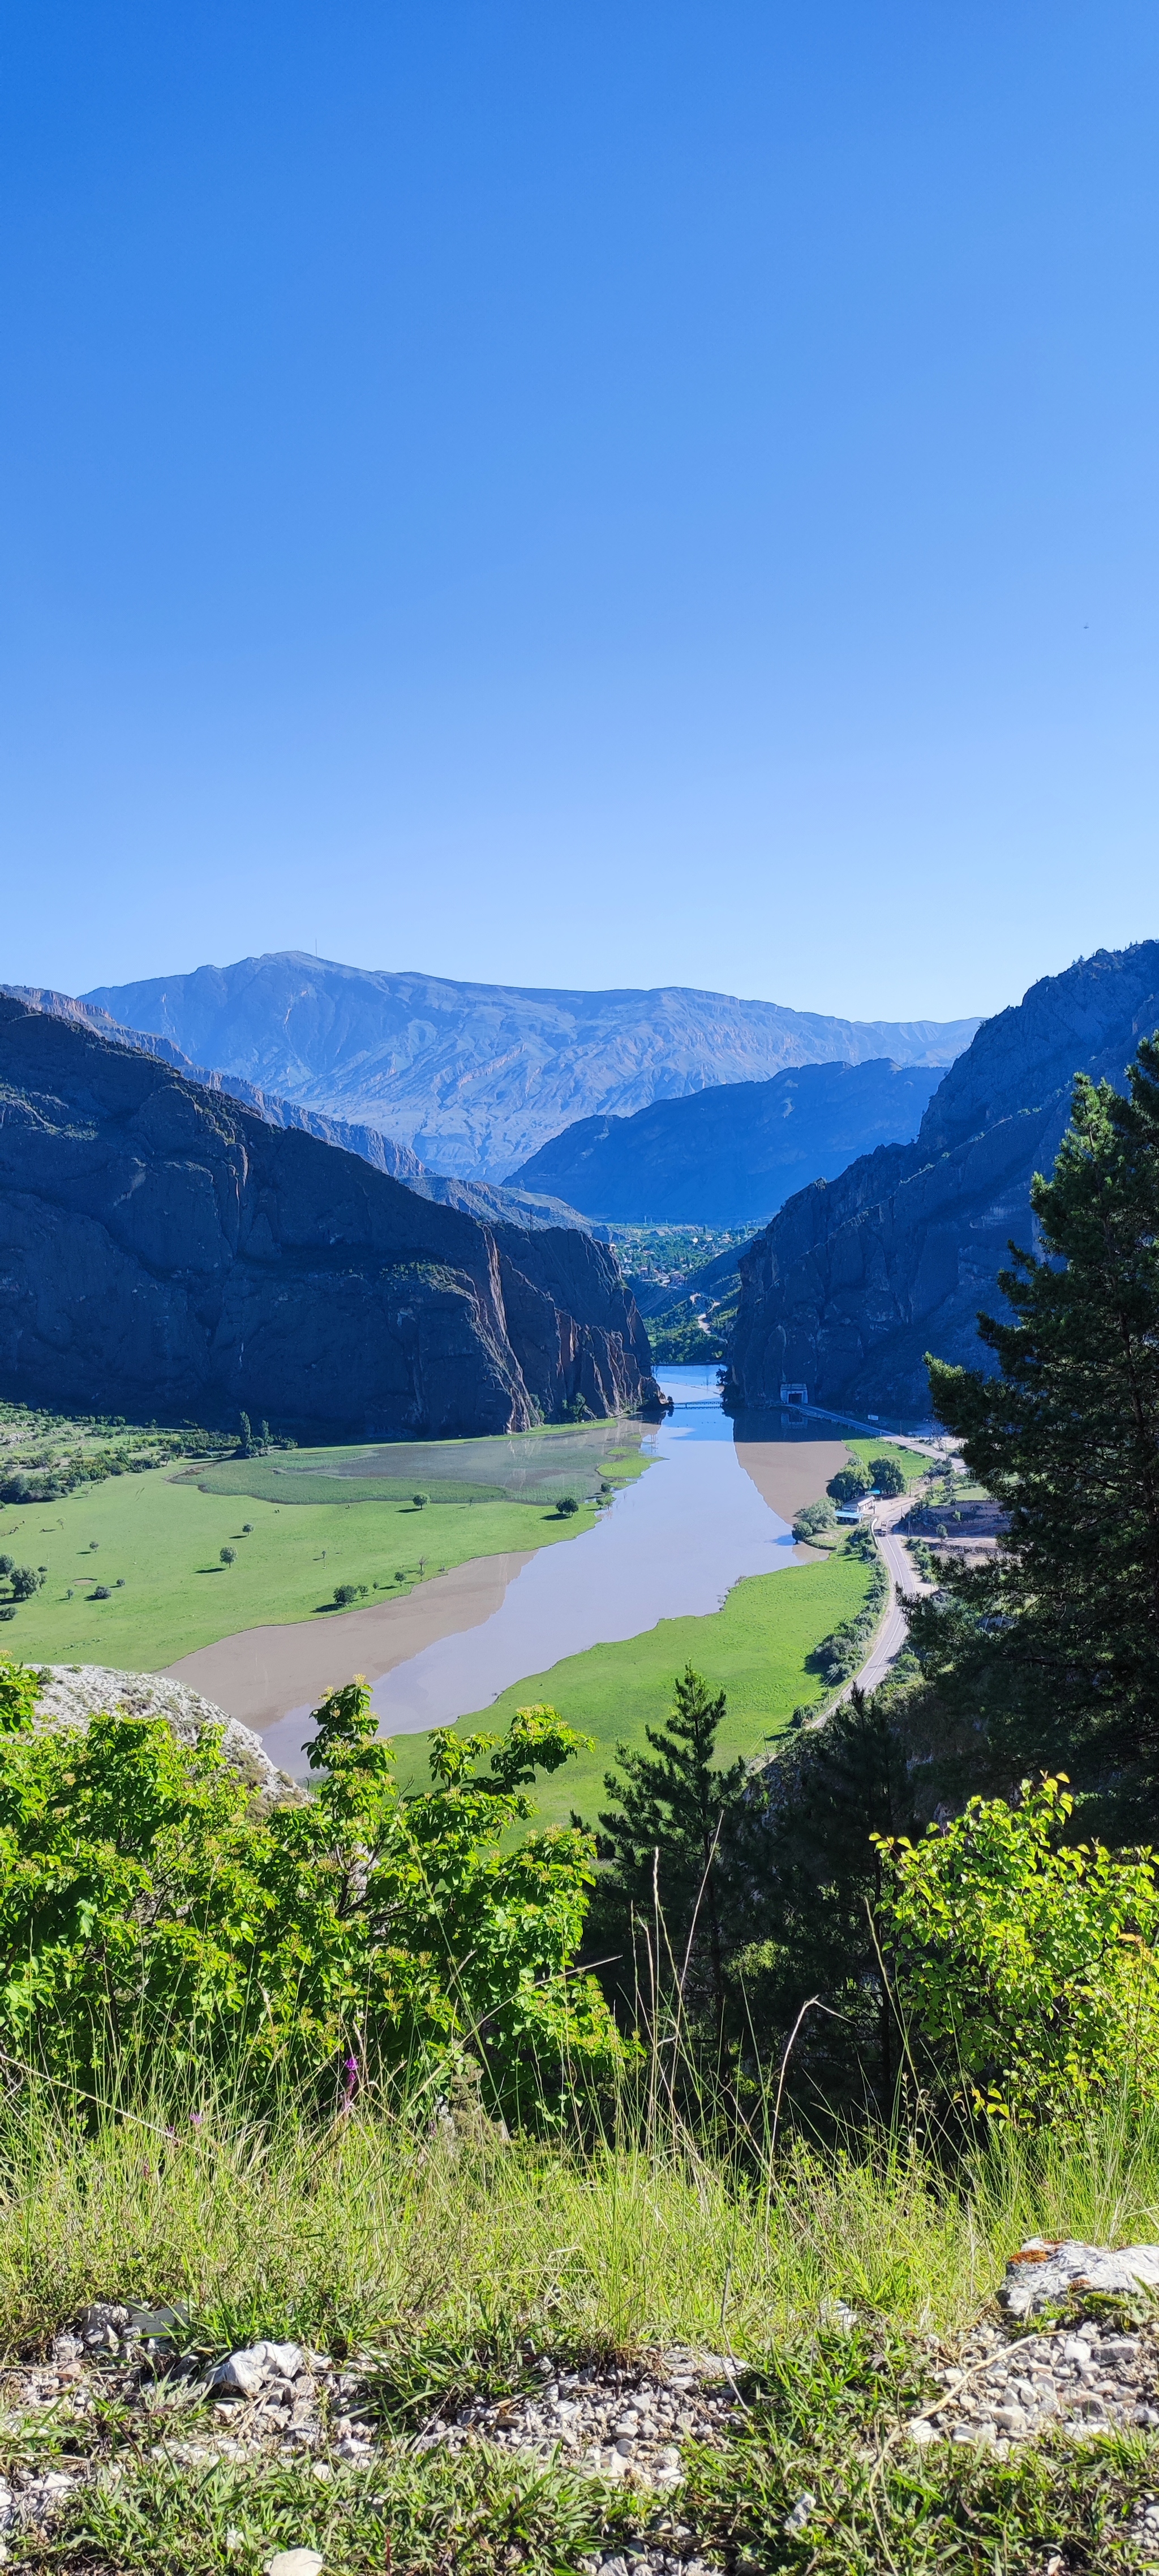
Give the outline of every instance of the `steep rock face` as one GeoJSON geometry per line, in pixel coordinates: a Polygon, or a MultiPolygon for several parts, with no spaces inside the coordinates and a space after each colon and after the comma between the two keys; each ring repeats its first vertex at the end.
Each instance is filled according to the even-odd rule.
{"type": "Polygon", "coordinates": [[[509,1189],[432,1172],[409,1148],[373,1127],[329,1116],[264,1091],[240,1075],[195,1064],[171,1039],[117,1023],[104,1008],[53,989],[0,984],[0,993],[71,1022],[91,1027],[95,1033],[166,1063],[201,1087],[224,1093],[274,1126],[297,1129],[356,1154],[424,1197],[468,1212],[486,1224],[513,1222],[527,1230],[543,1226],[585,1226],[579,1212],[555,1198],[531,1190],[509,1189]]]}
{"type": "Polygon", "coordinates": [[[1030,1182],[1035,1171],[1049,1171],[1068,1122],[1071,1086],[1078,1069],[1121,1086],[1139,1038],[1159,1026],[1159,942],[1145,942],[1121,953],[1100,953],[1031,988],[1023,1002],[986,1023],[934,1093],[915,1142],[858,1159],[837,1181],[798,1192],[740,1257],[741,1297],[729,1364],[736,1395],[748,1406],[776,1404],[783,1380],[803,1382],[818,1405],[928,1417],[924,1351],[974,1367],[990,1365],[976,1332],[977,1313],[999,1302],[995,1273],[1007,1263],[1009,1240],[1031,1244],[1030,1182]]]}
{"type": "Polygon", "coordinates": [[[760,1083],[722,1084],[684,1099],[654,1103],[628,1119],[608,1116],[575,1122],[510,1177],[518,1184],[563,1195],[588,1216],[623,1223],[688,1223],[730,1228],[764,1223],[805,1180],[839,1174],[852,1159],[884,1142],[912,1140],[940,1076],[934,1067],[898,1067],[889,1060],[800,1066],[760,1083]]]}
{"type": "Polygon", "coordinates": [[[0,1387],[13,1398],[145,1418],[236,1420],[240,1409],[300,1433],[460,1435],[521,1428],[583,1391],[594,1413],[639,1402],[649,1374],[648,1341],[610,1253],[583,1233],[493,1231],[462,1212],[431,1203],[354,1156],[298,1131],[280,1129],[151,1057],[106,1041],[84,1027],[0,997],[0,1387]],[[577,1309],[556,1307],[552,1284],[575,1291],[577,1309]]]}
{"type": "Polygon", "coordinates": [[[890,1057],[898,1064],[948,1064],[968,1042],[977,1022],[857,1023],[682,987],[601,992],[542,991],[457,982],[421,974],[367,971],[290,952],[92,992],[83,997],[132,1027],[168,1036],[195,1063],[216,1065],[284,1098],[386,1130],[444,1173],[501,1181],[569,1123],[595,1113],[632,1113],[656,1099],[676,1099],[722,1083],[767,1078],[789,1065],[890,1057]]]}

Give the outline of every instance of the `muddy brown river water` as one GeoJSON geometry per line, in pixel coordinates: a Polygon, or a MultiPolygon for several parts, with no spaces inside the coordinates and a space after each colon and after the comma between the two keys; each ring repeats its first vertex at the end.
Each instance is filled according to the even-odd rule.
{"type": "Polygon", "coordinates": [[[326,1689],[365,1674],[383,1736],[422,1731],[485,1708],[508,1686],[592,1645],[638,1635],[665,1618],[715,1612],[736,1580],[801,1561],[788,1524],[802,1504],[817,1497],[848,1453],[840,1439],[797,1438],[787,1422],[784,1438],[752,1437],[722,1412],[714,1369],[688,1367],[657,1372],[675,1410],[642,1436],[647,1472],[617,1493],[592,1530],[546,1549],[479,1558],[419,1585],[408,1597],[346,1612],[341,1619],[254,1628],[187,1655],[170,1670],[261,1734],[272,1759],[301,1775],[311,1712],[326,1689]]]}

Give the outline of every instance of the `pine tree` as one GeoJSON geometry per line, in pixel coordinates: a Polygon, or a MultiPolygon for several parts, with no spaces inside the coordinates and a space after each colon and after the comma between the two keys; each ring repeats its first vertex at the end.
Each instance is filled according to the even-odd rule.
{"type": "Polygon", "coordinates": [[[914,1641],[936,1701],[983,1732],[992,1776],[1040,1761],[1064,1768],[1150,1828],[1159,1813],[1159,1071],[1159,1040],[1144,1040],[1128,1073],[1128,1096],[1078,1076],[1068,1131],[1050,1180],[1035,1179],[1031,1199],[1045,1248],[1040,1256],[1011,1247],[1014,1263],[998,1280],[1015,1319],[980,1318],[978,1331],[999,1362],[993,1377],[928,1361],[936,1411],[963,1440],[967,1466],[1005,1506],[1009,1527],[993,1567],[947,1577],[949,1616],[926,1607],[914,1622],[914,1641]]]}
{"type": "Polygon", "coordinates": [[[687,1998],[709,2002],[719,2031],[725,2010],[727,1950],[735,1936],[736,1850],[745,1811],[748,1773],[741,1758],[725,1771],[714,1766],[716,1736],[726,1714],[726,1693],[714,1693],[690,1664],[678,1680],[667,1728],[644,1728],[651,1755],[616,1746],[622,1775],[605,1774],[605,1787],[613,1805],[599,1817],[598,1851],[604,1864],[593,1902],[587,1947],[590,1955],[614,1941],[621,1944],[618,1975],[610,1981],[625,1991],[631,1981],[634,1924],[644,1926],[661,1952],[654,1969],[662,1988],[683,1980],[687,1998]],[[655,1923],[657,1898],[662,1921],[655,1923]]]}

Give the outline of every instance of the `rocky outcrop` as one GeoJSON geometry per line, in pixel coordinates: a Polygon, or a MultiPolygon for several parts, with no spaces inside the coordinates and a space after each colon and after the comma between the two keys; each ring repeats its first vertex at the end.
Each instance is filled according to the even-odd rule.
{"type": "Polygon", "coordinates": [[[35,1721],[38,1726],[87,1728],[94,1713],[122,1714],[135,1718],[163,1718],[177,1742],[188,1749],[197,1746],[208,1729],[221,1728],[221,1757],[253,1794],[254,1810],[260,1816],[276,1805],[299,1802],[303,1793],[289,1775],[272,1764],[257,1735],[185,1684],[158,1675],[91,1666],[49,1666],[42,1669],[42,1684],[36,1700],[35,1721]]]}
{"type": "Polygon", "coordinates": [[[596,1114],[634,1112],[655,1100],[680,1098],[715,1085],[765,1079],[790,1066],[888,1057],[898,1064],[948,1065],[968,1042],[977,1022],[858,1023],[686,988],[597,992],[543,991],[459,982],[420,974],[367,971],[291,952],[246,959],[230,966],[92,991],[83,998],[133,1027],[167,1036],[195,1063],[219,1066],[267,1091],[324,1113],[380,1127],[444,1173],[501,1181],[571,1122],[596,1114]]]}
{"type": "Polygon", "coordinates": [[[733,1396],[748,1407],[776,1404],[784,1380],[806,1384],[810,1400],[821,1406],[923,1419],[930,1413],[923,1353],[979,1368],[993,1365],[976,1336],[977,1313],[999,1302],[995,1273],[1007,1263],[1009,1242],[1031,1243],[1030,1183],[1035,1171],[1049,1171],[1068,1121],[1072,1077],[1080,1069],[1119,1085],[1140,1038],[1159,1026],[1159,942],[1144,942],[1121,953],[1100,953],[1031,988],[1023,1002],[986,1023],[935,1092],[913,1144],[887,1147],[857,1161],[834,1182],[817,1184],[795,1195],[740,1257],[741,1295],[730,1359],[733,1396]]]}
{"type": "Polygon", "coordinates": [[[582,1393],[595,1414],[633,1406],[650,1393],[648,1340],[610,1252],[581,1232],[486,1227],[464,1212],[429,1202],[359,1158],[302,1132],[280,1129],[156,1059],[101,1038],[90,1029],[0,996],[0,1387],[11,1399],[151,1419],[235,1422],[241,1409],[300,1436],[459,1436],[523,1428],[582,1393]]]}
{"type": "Polygon", "coordinates": [[[606,1116],[575,1122],[512,1175],[512,1182],[565,1197],[585,1214],[614,1223],[685,1223],[727,1228],[762,1225],[804,1181],[840,1174],[852,1159],[885,1142],[912,1140],[940,1076],[935,1067],[899,1067],[886,1059],[866,1063],[809,1065],[782,1072],[766,1082],[720,1084],[686,1099],[656,1102],[629,1118],[606,1116]]]}

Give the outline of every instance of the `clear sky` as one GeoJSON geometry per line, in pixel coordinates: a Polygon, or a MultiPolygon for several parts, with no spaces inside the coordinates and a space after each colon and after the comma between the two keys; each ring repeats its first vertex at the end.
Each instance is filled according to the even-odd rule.
{"type": "Polygon", "coordinates": [[[360,963],[535,984],[697,984],[866,1017],[991,1011],[1083,951],[1157,934],[1159,15],[1152,0],[473,0],[35,0],[0,4],[0,797],[0,979],[89,986],[292,945],[360,963]]]}

